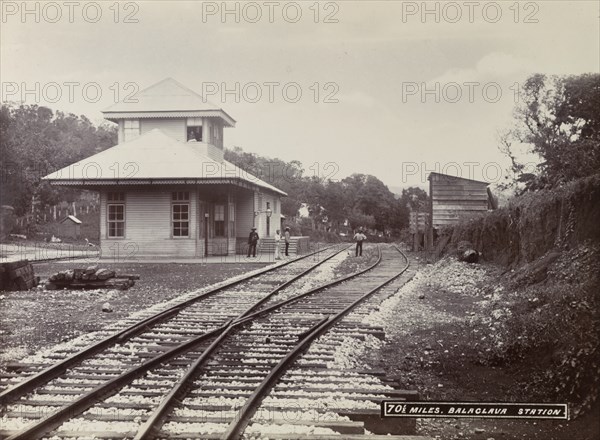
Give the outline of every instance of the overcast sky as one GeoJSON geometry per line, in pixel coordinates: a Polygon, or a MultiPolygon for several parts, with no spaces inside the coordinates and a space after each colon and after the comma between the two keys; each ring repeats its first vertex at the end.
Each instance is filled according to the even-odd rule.
{"type": "Polygon", "coordinates": [[[227,3],[230,12],[223,16],[223,2],[161,1],[119,3],[107,2],[29,2],[24,12],[22,2],[2,2],[1,61],[2,100],[29,102],[88,116],[94,123],[102,120],[101,111],[112,104],[118,91],[120,98],[171,76],[224,108],[238,123],[225,131],[225,144],[272,157],[300,160],[308,171],[339,179],[356,172],[374,174],[391,187],[424,184],[428,170],[495,182],[507,162],[497,150],[496,132],[509,124],[518,86],[531,73],[572,74],[600,71],[599,1],[575,1],[427,2],[375,1],[227,3]],[[96,90],[103,92],[96,103],[96,90]],[[224,88],[232,92],[223,96],[224,88]]]}

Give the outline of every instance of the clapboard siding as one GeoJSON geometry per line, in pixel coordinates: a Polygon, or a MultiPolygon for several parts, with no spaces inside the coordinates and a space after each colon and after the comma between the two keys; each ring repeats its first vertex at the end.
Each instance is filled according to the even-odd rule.
{"type": "Polygon", "coordinates": [[[164,118],[160,119],[140,119],[140,125],[141,135],[153,129],[159,129],[169,136],[179,141],[183,142],[187,141],[186,124],[186,119],[182,118],[175,118],[171,119],[164,118]]]}
{"type": "Polygon", "coordinates": [[[100,206],[100,240],[105,239],[107,234],[106,227],[106,208],[107,192],[101,191],[99,196],[100,206]]]}
{"type": "Polygon", "coordinates": [[[469,194],[470,195],[481,195],[479,196],[487,195],[486,189],[464,188],[451,189],[445,188],[435,188],[433,191],[433,196],[448,196],[469,194]]]}
{"type": "Polygon", "coordinates": [[[245,195],[237,198],[236,227],[236,236],[242,238],[247,238],[253,225],[254,215],[254,192],[246,192],[245,195]]]}
{"type": "Polygon", "coordinates": [[[488,205],[487,183],[434,173],[430,175],[431,216],[433,228],[451,225],[458,223],[461,219],[476,216],[483,212],[487,211],[488,205]]]}
{"type": "MultiPolygon", "coordinates": [[[[108,188],[100,191],[100,224],[102,255],[106,258],[134,259],[138,257],[168,256],[177,257],[204,256],[204,234],[203,224],[205,208],[212,219],[214,215],[214,203],[221,203],[228,207],[226,200],[216,198],[206,201],[206,190],[199,191],[194,187],[174,187],[134,188],[108,188]],[[107,192],[125,192],[125,238],[107,238],[107,192]],[[190,210],[189,237],[172,237],[172,191],[188,191],[190,210]]],[[[254,217],[255,210],[265,211],[268,201],[273,212],[271,219],[271,237],[280,226],[280,214],[281,204],[277,195],[245,190],[231,192],[230,203],[235,206],[235,237],[213,237],[214,231],[209,228],[208,255],[219,255],[234,254],[236,250],[236,243],[247,240],[248,234],[255,221],[261,238],[266,238],[266,212],[254,217]],[[258,207],[258,199],[262,199],[262,206],[258,207]]],[[[230,213],[226,208],[226,222],[230,213]]]]}
{"type": "Polygon", "coordinates": [[[442,203],[452,203],[450,204],[465,203],[479,204],[483,201],[487,201],[488,199],[487,194],[485,197],[480,195],[475,195],[463,194],[459,196],[458,195],[450,197],[451,196],[442,196],[444,197],[436,196],[432,197],[433,200],[442,203]]]}
{"type": "Polygon", "coordinates": [[[461,201],[460,204],[443,204],[439,203],[434,205],[434,209],[439,212],[446,210],[451,211],[487,211],[487,200],[485,206],[481,202],[477,203],[473,203],[472,201],[461,201]]]}
{"type": "Polygon", "coordinates": [[[470,198],[480,198],[487,199],[487,191],[463,190],[454,190],[446,191],[434,190],[432,195],[434,199],[437,198],[460,199],[470,198]]]}
{"type": "MultiPolygon", "coordinates": [[[[482,187],[482,184],[459,184],[459,185],[452,183],[448,183],[442,180],[437,180],[439,181],[433,182],[434,190],[441,191],[454,191],[469,190],[480,191],[482,187]]],[[[484,185],[484,192],[486,187],[484,185]]]]}
{"type": "Polygon", "coordinates": [[[171,214],[171,190],[155,190],[151,191],[143,190],[131,190],[125,192],[125,237],[117,239],[108,238],[106,230],[106,192],[101,193],[101,243],[104,257],[110,258],[119,253],[121,257],[133,258],[137,256],[161,256],[166,255],[178,257],[194,257],[196,252],[196,218],[195,191],[190,190],[190,234],[187,238],[172,237],[171,214]],[[110,251],[108,256],[105,252],[105,248],[110,251]]]}

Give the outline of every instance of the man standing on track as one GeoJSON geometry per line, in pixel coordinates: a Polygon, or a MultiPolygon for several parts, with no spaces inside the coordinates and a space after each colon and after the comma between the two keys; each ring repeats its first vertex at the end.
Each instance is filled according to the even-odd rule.
{"type": "Polygon", "coordinates": [[[257,232],[255,227],[252,227],[249,235],[248,242],[248,253],[247,257],[251,256],[256,257],[256,250],[257,244],[259,240],[259,236],[257,232]]]}
{"type": "Polygon", "coordinates": [[[356,253],[355,257],[362,256],[362,246],[363,242],[367,237],[363,234],[362,229],[363,228],[359,228],[358,232],[353,237],[356,242],[356,249],[355,253],[356,253]]]}
{"type": "Polygon", "coordinates": [[[285,243],[285,255],[286,257],[289,256],[290,235],[290,228],[286,226],[284,235],[285,243]]]}

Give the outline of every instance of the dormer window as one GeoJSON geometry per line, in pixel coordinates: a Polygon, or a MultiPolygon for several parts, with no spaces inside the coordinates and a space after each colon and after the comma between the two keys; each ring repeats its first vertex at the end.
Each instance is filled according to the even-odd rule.
{"type": "Polygon", "coordinates": [[[202,142],[202,118],[187,118],[187,141],[195,141],[202,142]]]}
{"type": "Polygon", "coordinates": [[[124,129],[123,133],[125,142],[130,141],[139,137],[140,133],[140,124],[139,120],[124,120],[124,129]]]}

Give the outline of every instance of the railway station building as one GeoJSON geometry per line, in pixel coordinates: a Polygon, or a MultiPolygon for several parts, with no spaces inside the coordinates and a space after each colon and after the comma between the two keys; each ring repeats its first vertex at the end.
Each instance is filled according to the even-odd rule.
{"type": "Polygon", "coordinates": [[[117,145],[44,177],[50,184],[98,191],[100,198],[100,244],[103,250],[116,250],[124,257],[201,257],[211,255],[228,255],[246,252],[247,238],[252,227],[256,227],[261,239],[273,237],[280,224],[282,191],[243,170],[224,159],[224,130],[235,126],[235,120],[221,108],[206,101],[203,97],[173,79],[169,78],[136,93],[125,102],[116,103],[103,112],[106,119],[118,124],[118,141],[117,145]]]}

